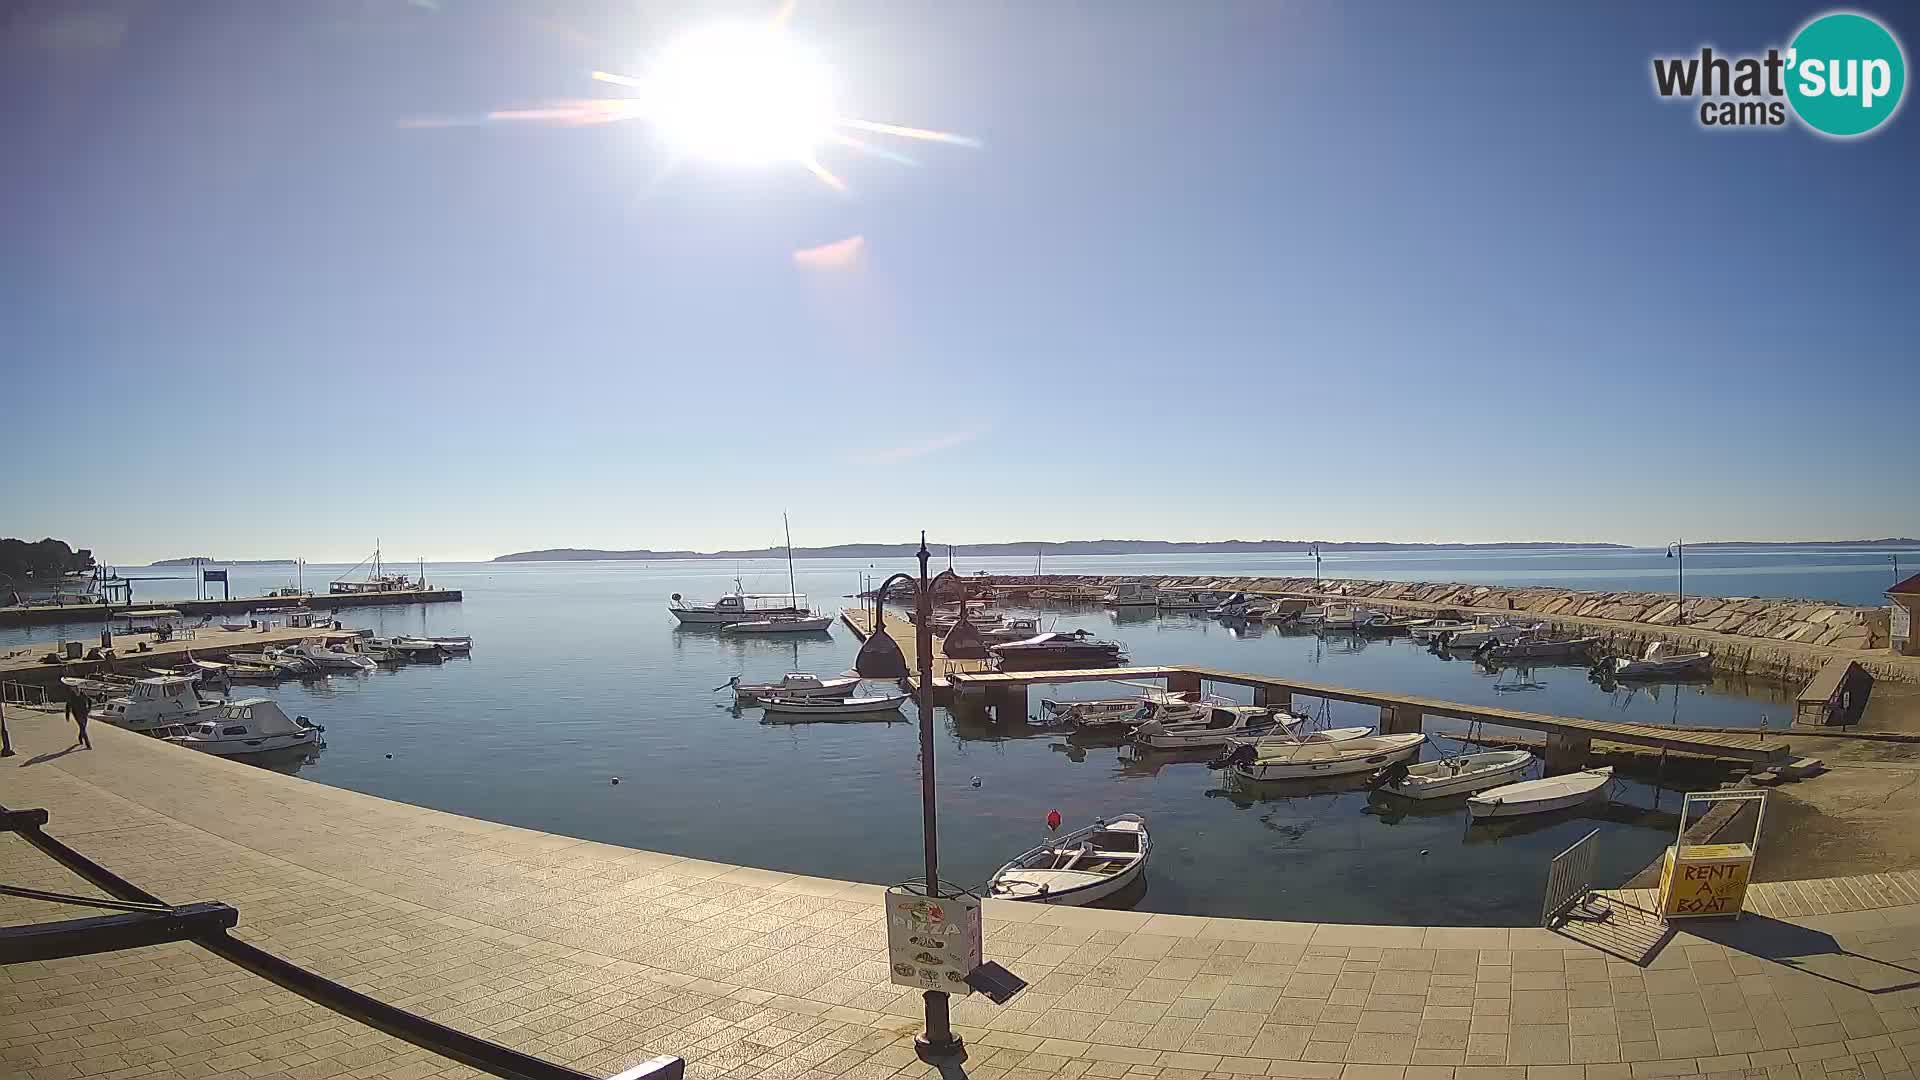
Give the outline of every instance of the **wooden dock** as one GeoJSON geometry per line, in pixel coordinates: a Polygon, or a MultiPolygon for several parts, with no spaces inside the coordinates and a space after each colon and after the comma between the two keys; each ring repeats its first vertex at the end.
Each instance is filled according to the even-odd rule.
{"type": "MultiPolygon", "coordinates": [[[[905,611],[896,611],[887,615],[882,629],[895,641],[906,660],[910,674],[904,681],[908,689],[917,696],[919,691],[917,627],[907,619],[905,611]]],[[[938,697],[951,691],[950,675],[960,672],[990,672],[988,661],[951,659],[941,653],[941,638],[937,633],[932,639],[935,692],[938,697]]],[[[872,634],[872,613],[868,608],[842,610],[841,619],[864,643],[872,634]]]]}
{"type": "Polygon", "coordinates": [[[1071,682],[1165,680],[1170,690],[1199,691],[1204,681],[1250,687],[1256,703],[1287,707],[1295,695],[1377,706],[1381,711],[1380,729],[1386,733],[1420,731],[1427,716],[1542,732],[1548,736],[1548,761],[1584,759],[1594,740],[1749,762],[1782,762],[1790,757],[1788,744],[1771,732],[1733,733],[1594,720],[1459,703],[1418,696],[1362,690],[1279,677],[1190,666],[1015,672],[955,671],[948,677],[957,695],[981,694],[990,707],[1016,706],[1023,716],[1026,691],[1031,685],[1071,682]]]}
{"type": "MultiPolygon", "coordinates": [[[[328,632],[322,627],[229,631],[216,626],[193,628],[191,638],[177,635],[172,641],[160,642],[151,634],[115,634],[112,660],[69,660],[56,663],[43,662],[44,655],[61,652],[59,642],[39,642],[0,649],[0,681],[37,685],[51,685],[64,676],[86,676],[104,672],[145,677],[150,667],[171,667],[191,655],[198,659],[217,660],[236,652],[252,652],[270,646],[286,646],[328,632]],[[147,651],[135,651],[142,645],[148,646],[147,651]]],[[[90,651],[98,645],[98,637],[80,638],[90,651]]]]}

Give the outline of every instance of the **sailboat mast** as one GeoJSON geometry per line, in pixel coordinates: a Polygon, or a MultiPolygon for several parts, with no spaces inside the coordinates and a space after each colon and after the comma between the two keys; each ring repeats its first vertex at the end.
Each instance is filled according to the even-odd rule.
{"type": "Polygon", "coordinates": [[[787,513],[783,511],[783,530],[785,534],[787,553],[787,559],[789,566],[790,591],[789,604],[791,604],[793,595],[797,595],[797,586],[795,578],[791,540],[790,526],[787,513]]]}

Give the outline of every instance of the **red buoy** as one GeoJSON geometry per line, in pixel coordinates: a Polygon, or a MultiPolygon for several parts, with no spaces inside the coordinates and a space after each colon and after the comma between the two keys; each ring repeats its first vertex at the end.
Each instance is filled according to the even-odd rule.
{"type": "Polygon", "coordinates": [[[1046,821],[1047,825],[1050,830],[1057,830],[1062,823],[1062,816],[1058,810],[1054,809],[1049,811],[1046,817],[1046,821]]]}

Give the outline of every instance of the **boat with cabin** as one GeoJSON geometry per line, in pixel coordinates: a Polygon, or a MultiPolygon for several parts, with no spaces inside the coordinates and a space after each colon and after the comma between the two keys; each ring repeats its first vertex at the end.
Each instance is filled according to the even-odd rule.
{"type": "Polygon", "coordinates": [[[112,698],[88,711],[89,719],[113,724],[131,730],[151,734],[178,734],[185,726],[201,721],[225,703],[217,698],[204,698],[199,694],[197,677],[173,675],[136,679],[126,696],[112,698]]]}
{"type": "Polygon", "coordinates": [[[988,647],[1004,671],[1030,671],[1047,670],[1058,667],[1085,667],[1117,664],[1125,659],[1124,646],[1118,642],[1094,639],[1088,631],[1080,630],[1069,632],[1049,632],[1019,641],[1001,643],[988,647]]]}
{"type": "Polygon", "coordinates": [[[1157,607],[1159,603],[1158,598],[1158,589],[1154,586],[1146,583],[1133,581],[1116,582],[1111,590],[1103,596],[1101,602],[1108,606],[1117,607],[1157,607]]]}
{"type": "Polygon", "coordinates": [[[323,637],[305,638],[297,644],[284,651],[309,661],[322,670],[371,671],[377,666],[372,659],[338,641],[323,637]]]}
{"type": "Polygon", "coordinates": [[[206,718],[183,733],[169,737],[167,741],[201,752],[223,756],[237,756],[320,744],[321,727],[310,722],[305,716],[290,718],[273,699],[258,697],[226,702],[216,715],[206,718]]]}
{"type": "Polygon", "coordinates": [[[1118,893],[1144,876],[1150,855],[1150,836],[1143,816],[1127,812],[1051,839],[1002,866],[988,882],[989,898],[1067,906],[1087,905],[1118,893]]]}
{"type": "Polygon", "coordinates": [[[1204,612],[1224,602],[1229,594],[1218,590],[1205,589],[1177,588],[1159,590],[1156,596],[1156,606],[1163,610],[1195,610],[1204,612]]]}
{"type": "Polygon", "coordinates": [[[743,591],[740,580],[735,578],[735,590],[710,603],[685,598],[679,593],[672,594],[669,610],[682,625],[719,626],[747,620],[762,620],[777,615],[801,615],[809,612],[806,594],[790,593],[747,593],[743,591]]]}

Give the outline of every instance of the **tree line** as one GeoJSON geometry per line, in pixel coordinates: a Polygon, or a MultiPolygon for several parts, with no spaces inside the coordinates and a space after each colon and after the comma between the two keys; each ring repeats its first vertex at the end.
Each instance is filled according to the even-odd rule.
{"type": "Polygon", "coordinates": [[[73,549],[66,542],[50,538],[29,542],[13,538],[0,538],[0,580],[17,580],[52,578],[71,573],[90,571],[97,565],[90,549],[73,549]]]}

